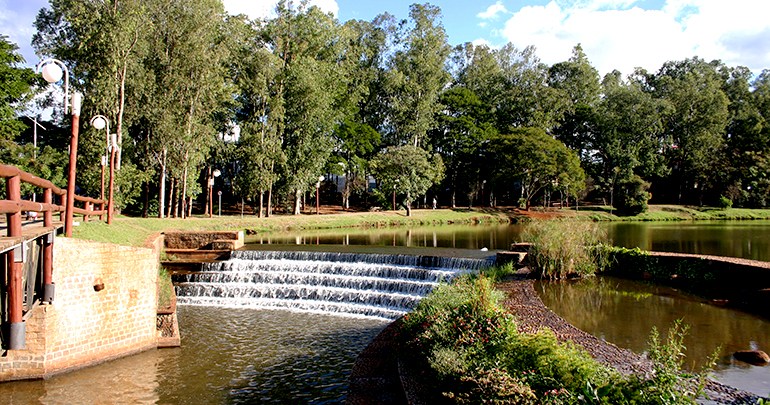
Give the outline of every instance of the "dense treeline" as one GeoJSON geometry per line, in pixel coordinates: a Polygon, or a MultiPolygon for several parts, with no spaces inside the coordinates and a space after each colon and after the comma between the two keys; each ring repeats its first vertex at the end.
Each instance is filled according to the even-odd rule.
{"type": "MultiPolygon", "coordinates": [[[[57,57],[70,68],[72,85],[86,95],[82,123],[98,113],[108,116],[119,139],[118,206],[144,215],[183,216],[203,210],[210,179],[230,202],[245,200],[261,215],[269,215],[275,206],[296,214],[318,185],[325,203],[389,207],[392,192],[405,206],[437,199],[442,206],[548,204],[578,199],[609,204],[628,215],[644,210],[651,197],[654,203],[767,206],[770,192],[770,69],[755,77],[747,68],[694,58],[668,62],[654,73],[639,69],[625,77],[615,70],[601,78],[578,44],[569,60],[549,66],[540,61],[533,46],[521,50],[509,44],[499,49],[467,44],[449,46],[438,8],[429,4],[413,4],[405,21],[385,13],[370,21],[353,20],[343,23],[314,7],[280,0],[272,19],[256,20],[226,14],[219,0],[137,0],[88,3],[54,0],[38,14],[33,45],[40,55],[57,57]],[[377,187],[368,185],[372,174],[377,187]]],[[[63,178],[68,122],[59,109],[40,135],[38,150],[30,148],[32,125],[27,118],[14,118],[31,96],[45,88],[31,70],[22,68],[15,46],[0,38],[0,67],[4,84],[0,112],[1,159],[61,183],[63,178]]],[[[105,152],[104,134],[85,125],[81,133],[78,186],[83,194],[99,195],[101,157],[105,152]]]]}

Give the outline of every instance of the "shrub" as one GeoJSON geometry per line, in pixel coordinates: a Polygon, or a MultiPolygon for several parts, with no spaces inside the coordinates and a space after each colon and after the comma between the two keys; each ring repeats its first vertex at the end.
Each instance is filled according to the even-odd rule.
{"type": "Polygon", "coordinates": [[[727,209],[732,208],[733,202],[730,198],[724,196],[720,196],[718,204],[719,208],[723,209],[727,209]]]}
{"type": "Polygon", "coordinates": [[[651,331],[648,354],[655,367],[652,378],[646,379],[638,375],[624,376],[592,359],[582,348],[571,343],[561,343],[548,328],[533,334],[524,334],[517,331],[512,315],[502,308],[502,296],[492,288],[492,280],[482,275],[477,277],[462,276],[452,285],[441,285],[422,301],[414,311],[404,317],[401,332],[406,344],[420,355],[409,359],[413,362],[421,360],[427,370],[425,386],[433,388],[451,402],[461,404],[481,403],[500,404],[693,404],[702,390],[706,374],[694,376],[681,373],[684,346],[682,342],[687,329],[678,322],[669,330],[666,341],[661,341],[656,330],[651,331]]]}
{"type": "Polygon", "coordinates": [[[647,211],[648,207],[647,203],[650,198],[650,194],[648,191],[650,184],[646,182],[638,175],[634,175],[633,177],[619,184],[620,192],[617,199],[617,214],[621,216],[633,216],[647,211]]]}
{"type": "Polygon", "coordinates": [[[528,256],[530,267],[542,277],[553,279],[559,279],[574,275],[581,276],[591,275],[603,269],[606,265],[606,249],[600,248],[607,239],[606,234],[598,225],[592,222],[572,221],[532,221],[527,225],[522,234],[522,240],[532,243],[528,256]]]}

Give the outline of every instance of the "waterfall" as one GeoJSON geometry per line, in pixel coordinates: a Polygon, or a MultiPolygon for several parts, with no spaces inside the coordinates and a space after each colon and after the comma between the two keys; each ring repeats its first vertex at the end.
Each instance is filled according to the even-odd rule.
{"type": "Polygon", "coordinates": [[[200,272],[174,275],[178,304],[247,308],[280,309],[393,320],[408,312],[439,283],[448,281],[459,274],[480,269],[491,264],[494,259],[479,259],[401,255],[284,251],[233,251],[230,260],[204,264],[200,272]]]}

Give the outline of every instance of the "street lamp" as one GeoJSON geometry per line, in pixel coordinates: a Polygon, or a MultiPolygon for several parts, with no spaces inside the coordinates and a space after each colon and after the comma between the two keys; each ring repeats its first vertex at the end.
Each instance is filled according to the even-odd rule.
{"type": "Polygon", "coordinates": [[[392,199],[392,208],[395,212],[396,208],[396,189],[399,182],[399,179],[395,179],[393,188],[392,199]]]}
{"type": "MultiPolygon", "coordinates": [[[[117,146],[115,134],[111,144],[110,139],[110,122],[104,115],[95,115],[90,121],[91,125],[97,130],[106,129],[106,143],[107,151],[110,155],[109,168],[110,166],[109,187],[109,195],[107,213],[107,224],[111,224],[114,205],[113,201],[114,193],[114,168],[115,150],[117,146]]],[[[102,156],[102,164],[101,199],[104,199],[104,168],[107,164],[107,156],[102,156]]]]}
{"type": "Polygon", "coordinates": [[[208,214],[210,219],[213,215],[213,189],[215,178],[220,176],[221,175],[221,171],[219,169],[215,169],[211,174],[213,175],[209,178],[209,185],[208,183],[209,191],[209,210],[208,214]]]}
{"type": "MultiPolygon", "coordinates": [[[[82,99],[82,95],[76,92],[71,95],[72,131],[70,147],[69,168],[65,212],[65,236],[72,237],[74,207],[74,197],[76,174],[77,150],[80,112],[82,99]]],[[[64,112],[67,113],[69,93],[69,73],[64,63],[56,59],[47,59],[40,62],[36,67],[36,72],[42,73],[42,76],[49,84],[57,82],[64,77],[64,112]]]]}
{"type": "Polygon", "coordinates": [[[36,73],[41,73],[43,77],[49,84],[59,82],[64,75],[64,98],[63,102],[64,106],[64,113],[68,113],[69,81],[69,75],[67,67],[62,61],[52,58],[41,61],[36,67],[36,73]]]}
{"type": "Polygon", "coordinates": [[[321,182],[326,178],[322,175],[318,177],[318,181],[316,184],[316,215],[320,214],[320,202],[319,191],[321,182]]]}

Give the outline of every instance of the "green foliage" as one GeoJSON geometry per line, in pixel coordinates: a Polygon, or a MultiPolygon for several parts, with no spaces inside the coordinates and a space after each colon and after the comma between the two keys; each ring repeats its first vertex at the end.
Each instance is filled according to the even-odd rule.
{"type": "Polygon", "coordinates": [[[411,203],[414,198],[425,193],[432,185],[438,183],[444,176],[444,166],[440,155],[436,154],[432,156],[426,151],[418,147],[408,145],[399,147],[389,147],[375,157],[371,163],[371,169],[380,180],[380,187],[384,193],[393,189],[399,194],[405,194],[404,201],[407,211],[407,216],[411,215],[411,203]]]}
{"type": "MultiPolygon", "coordinates": [[[[660,342],[655,330],[651,336],[650,358],[654,363],[655,375],[649,380],[636,375],[624,376],[600,364],[581,348],[571,343],[560,343],[552,331],[543,329],[531,335],[517,332],[514,320],[508,312],[502,308],[499,293],[493,290],[491,280],[482,277],[460,277],[451,285],[441,285],[422,301],[414,311],[404,317],[401,332],[407,347],[419,353],[430,371],[424,385],[433,387],[452,403],[559,404],[595,403],[600,404],[691,404],[700,392],[704,376],[693,377],[679,372],[683,348],[682,339],[685,331],[678,322],[670,331],[666,342],[660,342]]],[[[413,358],[410,365],[419,367],[421,362],[413,358]]]]}
{"type": "Polygon", "coordinates": [[[522,241],[533,243],[527,255],[531,268],[543,277],[551,279],[558,279],[573,276],[587,276],[603,269],[607,264],[607,259],[605,249],[601,247],[606,243],[606,235],[598,225],[592,222],[582,221],[531,221],[522,234],[522,241]]]}
{"type": "Polygon", "coordinates": [[[719,208],[726,209],[732,208],[733,202],[730,198],[724,196],[720,196],[719,203],[719,208]]]}
{"type": "Polygon", "coordinates": [[[6,142],[12,141],[27,127],[16,115],[33,94],[32,87],[36,80],[32,69],[19,67],[24,62],[23,57],[19,54],[17,45],[9,42],[7,36],[0,34],[0,85],[0,121],[0,146],[6,148],[6,142]]]}
{"type": "Polygon", "coordinates": [[[450,79],[444,67],[450,49],[447,43],[447,35],[440,21],[441,9],[434,5],[417,3],[410,6],[410,26],[403,24],[397,35],[397,40],[406,46],[395,51],[390,61],[391,68],[387,71],[384,82],[393,130],[390,134],[390,145],[411,145],[417,147],[426,147],[426,134],[434,125],[435,116],[440,107],[438,100],[439,94],[450,79]]]}
{"type": "Polygon", "coordinates": [[[650,194],[646,191],[649,187],[649,183],[645,182],[640,176],[634,175],[629,179],[618,184],[620,190],[616,203],[618,215],[625,216],[631,216],[638,215],[647,211],[648,207],[647,203],[650,198],[650,194]]]}
{"type": "Polygon", "coordinates": [[[158,287],[157,291],[158,297],[157,308],[160,309],[169,307],[171,305],[174,298],[174,289],[171,277],[167,270],[160,266],[158,276],[158,287]]]}
{"type": "MultiPolygon", "coordinates": [[[[528,208],[534,195],[547,187],[554,186],[563,188],[573,195],[585,187],[585,174],[580,165],[578,157],[561,142],[548,135],[544,131],[534,128],[519,128],[512,131],[511,135],[502,135],[491,139],[490,148],[494,157],[495,176],[498,184],[513,184],[512,180],[519,180],[521,193],[528,208]]],[[[515,190],[500,190],[506,192],[515,190]]]]}

